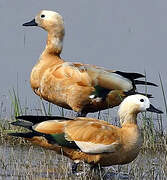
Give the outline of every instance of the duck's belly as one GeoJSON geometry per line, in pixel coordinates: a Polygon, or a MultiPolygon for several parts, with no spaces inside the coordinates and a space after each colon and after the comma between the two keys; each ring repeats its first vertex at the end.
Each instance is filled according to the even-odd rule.
{"type": "Polygon", "coordinates": [[[119,152],[114,153],[110,153],[94,154],[85,153],[83,152],[70,149],[66,148],[63,148],[64,154],[68,157],[73,160],[83,161],[90,164],[100,164],[102,166],[120,165],[126,164],[132,162],[137,156],[139,152],[128,152],[128,153],[117,151],[119,152]],[[69,152],[70,150],[70,154],[69,152]]]}
{"type": "Polygon", "coordinates": [[[82,111],[87,113],[90,112],[94,112],[116,106],[120,104],[123,98],[123,94],[121,99],[120,97],[120,92],[113,91],[109,94],[105,100],[101,98],[97,98],[91,99],[90,96],[94,91],[94,87],[81,86],[76,83],[71,82],[69,79],[65,80],[57,79],[56,80],[52,78],[43,78],[40,84],[38,80],[37,83],[31,84],[33,89],[36,94],[40,96],[44,99],[57,105],[67,109],[72,109],[77,112],[81,112],[82,111]]]}
{"type": "Polygon", "coordinates": [[[120,90],[114,90],[109,93],[105,99],[99,98],[90,98],[90,96],[95,90],[95,88],[88,83],[87,85],[80,84],[76,82],[73,81],[73,79],[58,74],[54,75],[54,69],[60,65],[53,66],[45,71],[43,70],[46,68],[41,67],[41,63],[39,67],[38,63],[33,69],[31,75],[31,86],[34,92],[39,96],[46,100],[64,108],[71,109],[72,109],[77,112],[81,112],[82,111],[86,113],[90,112],[94,112],[112,107],[116,106],[120,104],[124,96],[120,90]]]}
{"type": "Polygon", "coordinates": [[[102,165],[103,166],[119,165],[121,165],[126,164],[131,162],[137,157],[139,152],[128,152],[127,154],[125,153],[110,153],[106,154],[108,153],[102,155],[100,158],[98,163],[102,165]]]}
{"type": "Polygon", "coordinates": [[[41,97],[48,101],[53,103],[59,106],[69,109],[73,109],[73,110],[78,112],[82,111],[83,107],[90,102],[90,98],[89,97],[92,92],[95,89],[92,87],[81,86],[76,83],[72,82],[68,79],[56,79],[49,77],[46,78],[44,78],[41,80],[40,87],[41,97]]]}

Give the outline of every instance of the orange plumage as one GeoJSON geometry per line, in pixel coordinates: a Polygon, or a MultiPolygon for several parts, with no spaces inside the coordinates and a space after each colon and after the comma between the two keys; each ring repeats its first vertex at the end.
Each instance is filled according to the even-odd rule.
{"type": "Polygon", "coordinates": [[[11,124],[25,127],[31,130],[31,132],[25,133],[13,133],[10,135],[24,137],[32,142],[41,146],[55,151],[60,154],[63,152],[63,154],[73,160],[82,161],[92,164],[98,164],[98,163],[102,166],[106,166],[118,164],[125,164],[130,162],[134,160],[137,156],[139,152],[143,142],[143,138],[139,128],[137,124],[137,114],[142,111],[150,111],[160,113],[163,111],[158,110],[151,105],[147,97],[140,95],[132,95],[124,99],[120,106],[119,111],[120,122],[122,127],[114,126],[104,121],[91,118],[80,117],[73,119],[64,118],[60,117],[55,117],[25,116],[17,117],[18,119],[22,119],[27,121],[17,121],[11,124]]]}
{"type": "Polygon", "coordinates": [[[79,63],[74,63],[66,62],[59,56],[62,50],[62,46],[64,34],[64,23],[62,18],[57,12],[43,10],[36,16],[34,20],[28,23],[22,24],[25,26],[38,26],[44,29],[48,32],[48,38],[47,42],[46,47],[39,59],[38,63],[33,67],[31,74],[30,82],[33,90],[36,94],[46,100],[64,108],[71,109],[77,112],[80,112],[83,116],[90,112],[94,112],[105,109],[113,107],[119,105],[125,97],[131,94],[135,94],[136,84],[155,85],[155,84],[147,82],[135,80],[144,76],[137,73],[128,73],[117,71],[108,70],[97,66],[79,63]]]}

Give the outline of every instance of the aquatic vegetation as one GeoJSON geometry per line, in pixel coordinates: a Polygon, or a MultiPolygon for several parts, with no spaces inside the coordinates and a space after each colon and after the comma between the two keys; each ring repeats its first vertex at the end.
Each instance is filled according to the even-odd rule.
{"type": "MultiPolygon", "coordinates": [[[[135,179],[145,179],[143,178],[152,179],[165,179],[167,176],[167,135],[165,131],[166,121],[162,115],[155,115],[148,113],[144,113],[138,117],[141,118],[140,128],[141,126],[144,136],[144,143],[141,151],[138,157],[131,163],[126,165],[120,166],[114,166],[107,168],[103,171],[98,172],[90,171],[90,166],[84,163],[80,165],[79,169],[81,173],[78,173],[78,175],[73,175],[71,171],[71,166],[72,161],[65,157],[57,154],[55,152],[48,150],[35,146],[33,146],[28,142],[19,137],[18,139],[11,137],[7,136],[7,132],[14,132],[19,130],[18,127],[14,127],[9,124],[15,120],[15,115],[22,112],[28,114],[32,112],[29,107],[25,107],[20,100],[19,93],[16,93],[17,91],[13,89],[10,94],[12,106],[11,114],[11,118],[1,118],[0,121],[0,178],[6,178],[10,179],[11,177],[15,179],[38,179],[43,178],[48,180],[53,179],[91,179],[89,180],[98,179],[105,179],[113,177],[119,179],[135,179]]],[[[35,110],[33,110],[34,114],[39,115],[53,115],[55,110],[55,105],[43,102],[42,103],[40,99],[35,110]]],[[[92,116],[96,118],[99,117],[115,125],[119,125],[117,118],[112,117],[112,110],[106,110],[108,111],[96,113],[92,116]]],[[[67,111],[61,108],[56,107],[59,114],[56,115],[73,117],[75,114],[67,111]]],[[[164,91],[164,102],[166,101],[164,91]]],[[[163,82],[161,86],[163,92],[163,82]]],[[[22,131],[21,127],[19,131],[22,131]]]]}

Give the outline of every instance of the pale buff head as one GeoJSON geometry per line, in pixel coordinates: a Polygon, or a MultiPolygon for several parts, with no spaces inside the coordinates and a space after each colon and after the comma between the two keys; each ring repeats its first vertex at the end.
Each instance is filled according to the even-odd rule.
{"type": "Polygon", "coordinates": [[[36,22],[38,26],[44,29],[49,32],[51,31],[62,32],[64,33],[64,22],[62,16],[58,13],[53,11],[43,10],[38,13],[38,14],[35,18],[35,22],[36,22]]]}
{"type": "Polygon", "coordinates": [[[122,124],[128,121],[132,122],[134,119],[134,123],[136,121],[136,117],[139,112],[149,111],[158,113],[162,113],[163,112],[155,108],[151,105],[149,100],[146,96],[138,94],[134,95],[129,96],[123,100],[123,101],[120,105],[118,112],[118,116],[119,114],[121,124],[122,124]]]}
{"type": "Polygon", "coordinates": [[[38,26],[46,30],[46,31],[51,32],[62,33],[64,36],[64,22],[62,17],[59,13],[52,11],[45,10],[41,10],[33,20],[29,22],[23,24],[23,26],[38,26]]]}
{"type": "Polygon", "coordinates": [[[64,22],[62,16],[58,13],[53,11],[43,10],[39,12],[35,18],[31,21],[23,24],[23,26],[38,26],[44,29],[48,32],[48,35],[47,48],[52,52],[56,51],[54,52],[60,53],[62,49],[62,44],[64,36],[65,31],[64,30],[64,22]]]}

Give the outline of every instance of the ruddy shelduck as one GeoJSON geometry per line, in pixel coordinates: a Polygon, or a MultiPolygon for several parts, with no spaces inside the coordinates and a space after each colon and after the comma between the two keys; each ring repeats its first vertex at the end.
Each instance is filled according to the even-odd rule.
{"type": "Polygon", "coordinates": [[[27,139],[32,142],[41,146],[55,151],[60,154],[62,154],[77,162],[82,161],[93,165],[100,164],[101,166],[120,165],[124,164],[129,163],[135,159],[139,153],[141,147],[143,142],[143,138],[137,123],[137,115],[139,112],[148,111],[159,113],[163,112],[155,108],[150,104],[149,99],[145,96],[136,94],[138,95],[131,95],[124,99],[119,108],[118,113],[120,119],[121,127],[114,126],[104,121],[91,118],[84,117],[80,117],[73,119],[66,118],[62,117],[28,116],[21,116],[16,118],[23,120],[18,120],[12,123],[13,125],[20,126],[30,129],[32,131],[25,133],[12,133],[9,135],[22,137],[27,139]]]}
{"type": "Polygon", "coordinates": [[[144,75],[137,73],[129,73],[118,71],[108,70],[97,66],[79,63],[65,62],[60,56],[61,50],[62,52],[64,34],[65,34],[64,26],[64,22],[62,16],[56,12],[45,10],[41,10],[38,14],[32,21],[23,24],[23,26],[38,26],[42,28],[48,32],[48,37],[46,47],[41,55],[37,64],[33,68],[31,74],[30,80],[31,86],[34,92],[39,96],[46,100],[64,108],[71,109],[79,113],[80,116],[84,116],[90,112],[94,112],[105,109],[113,107],[119,105],[124,98],[129,95],[135,94],[136,86],[137,84],[152,85],[156,84],[137,80],[136,79],[144,77],[144,75]]]}

